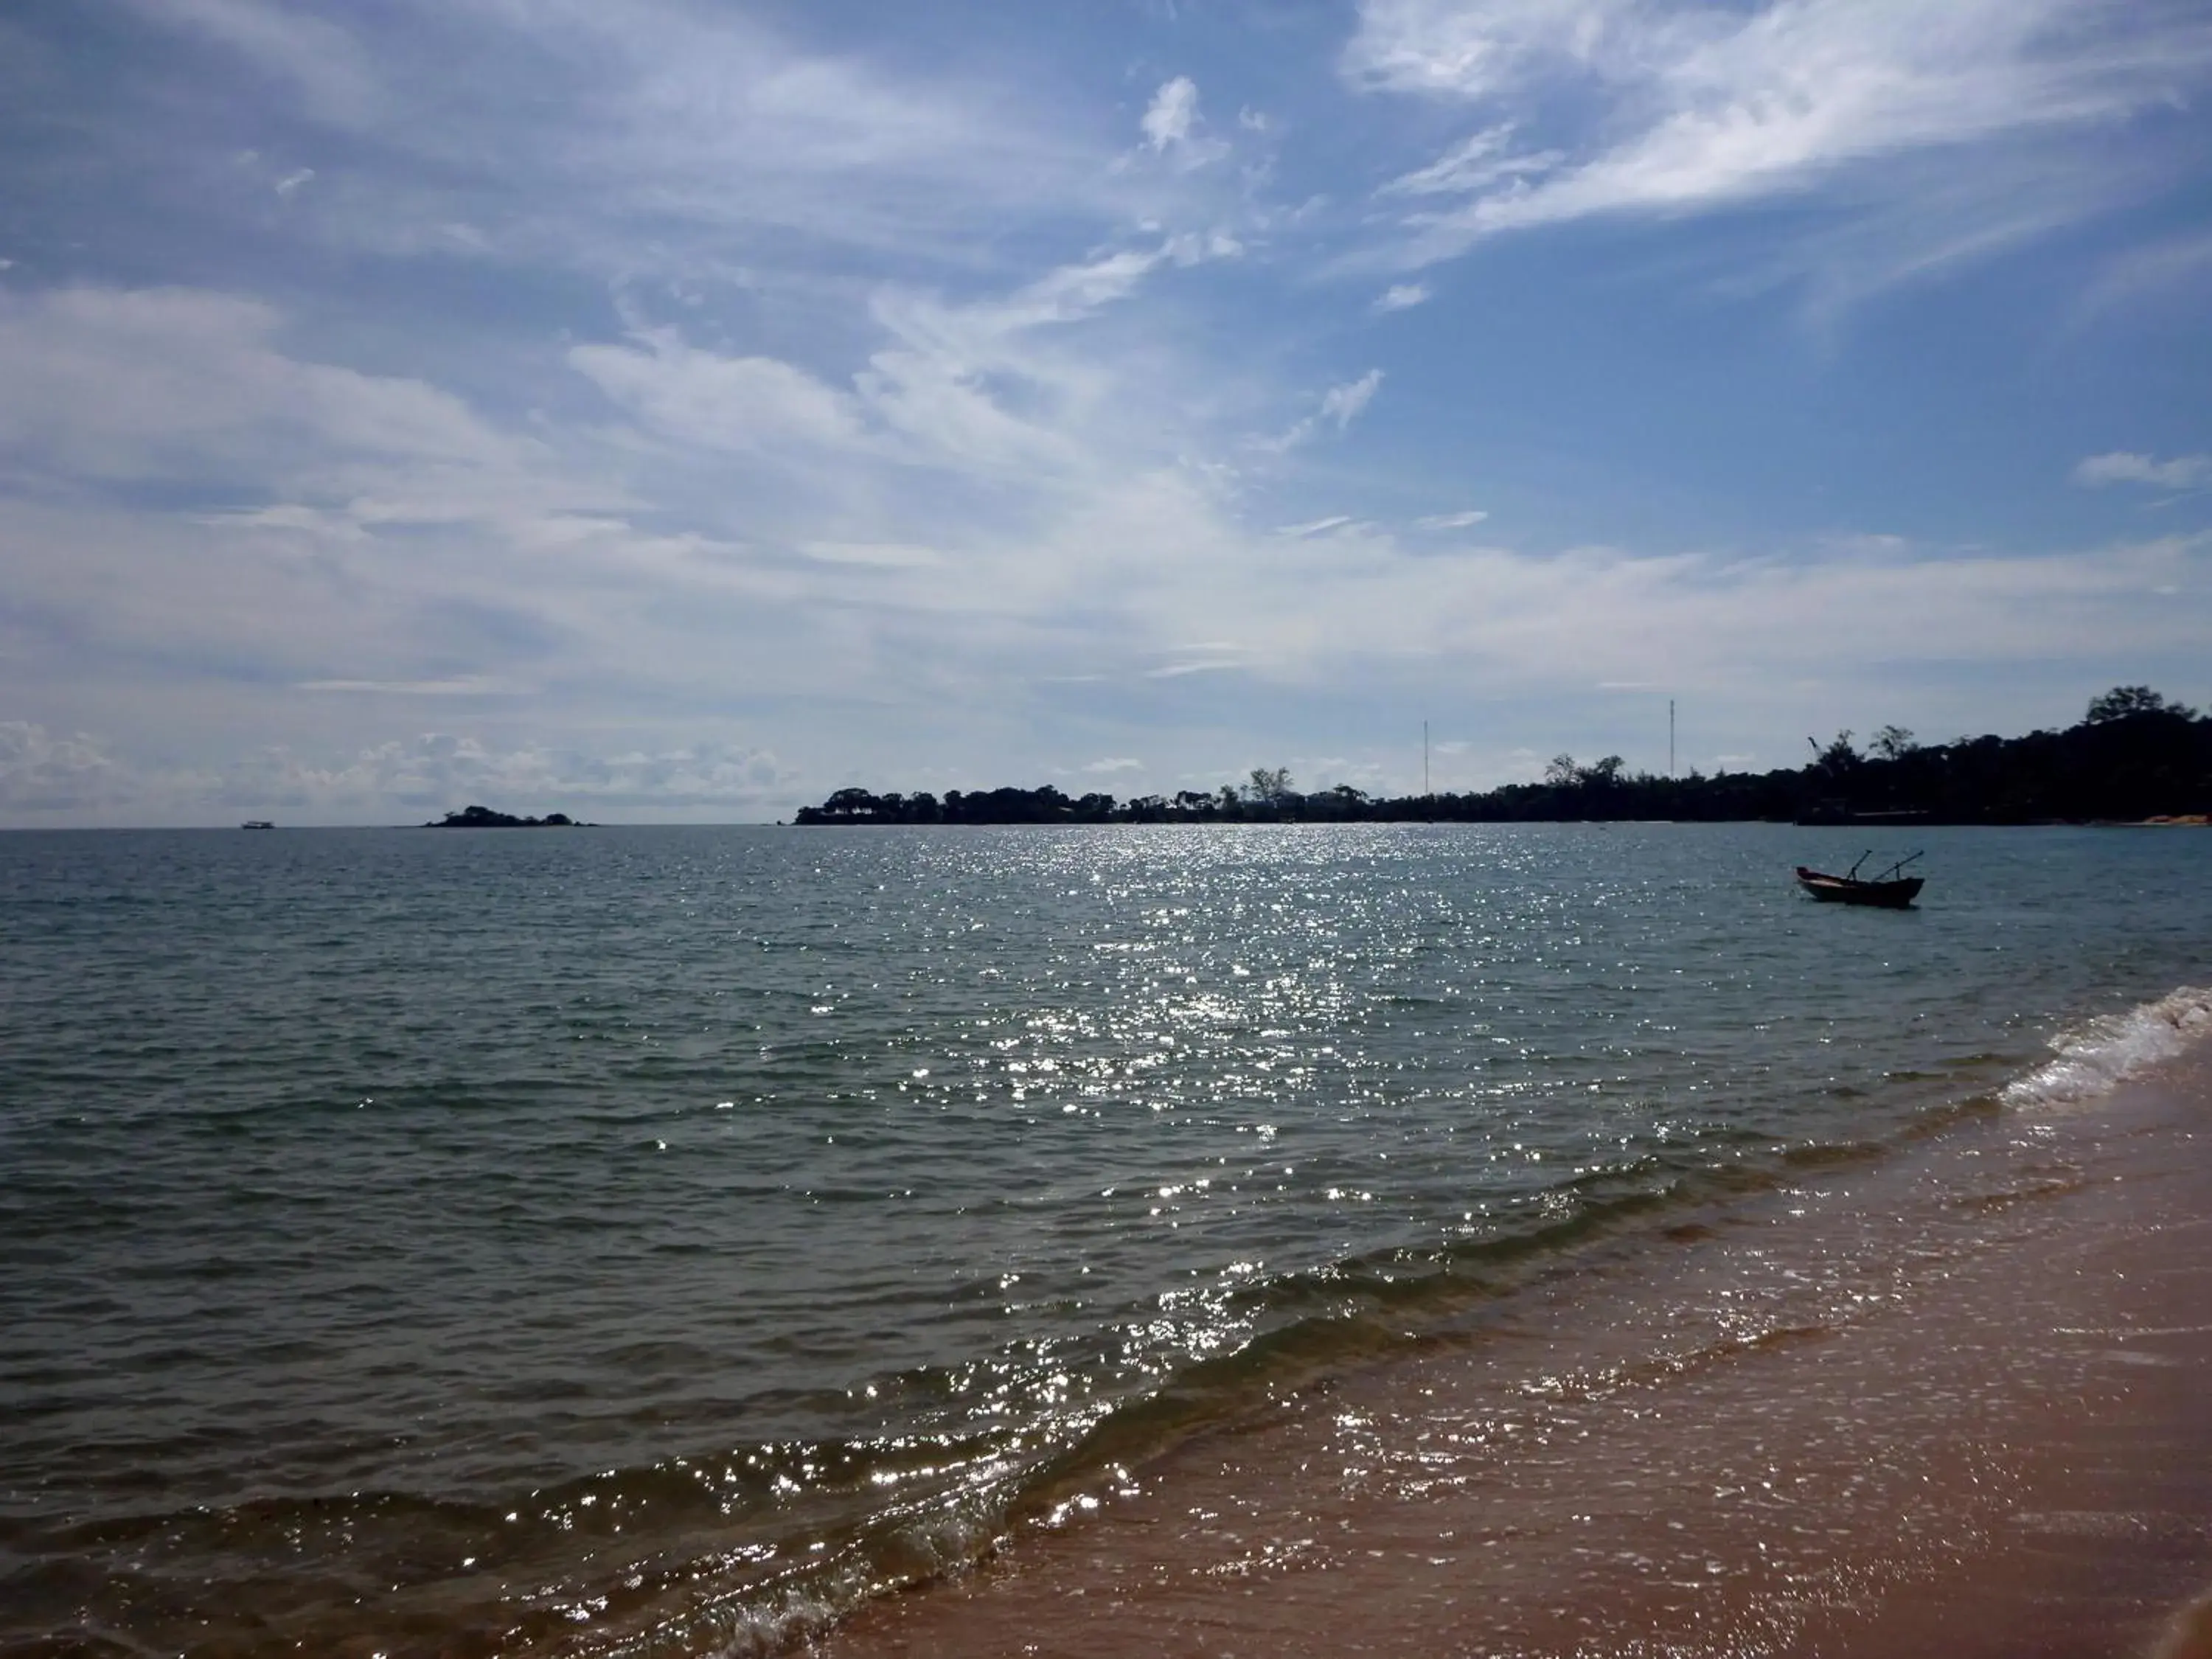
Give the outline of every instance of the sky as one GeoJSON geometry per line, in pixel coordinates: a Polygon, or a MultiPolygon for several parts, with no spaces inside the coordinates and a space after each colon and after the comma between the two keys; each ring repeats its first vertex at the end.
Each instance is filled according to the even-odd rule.
{"type": "Polygon", "coordinates": [[[2212,703],[2212,15],[2200,0],[387,0],[348,8],[248,0],[18,0],[0,11],[0,826],[411,822],[471,803],[613,822],[769,822],[838,787],[1175,792],[1285,766],[1298,787],[1419,788],[1463,790],[1534,777],[1559,753],[1664,771],[1671,700],[1682,770],[1793,767],[1837,732],[1902,725],[1928,741],[2069,724],[2116,683],[2212,703]]]}

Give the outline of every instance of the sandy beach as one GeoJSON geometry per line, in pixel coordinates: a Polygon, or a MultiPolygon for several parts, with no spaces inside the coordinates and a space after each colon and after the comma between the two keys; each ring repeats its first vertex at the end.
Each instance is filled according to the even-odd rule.
{"type": "Polygon", "coordinates": [[[974,1575],[878,1604],[820,1645],[834,1659],[896,1655],[2039,1655],[2049,1659],[2210,1651],[2188,1605],[2212,1580],[2212,1417],[2203,1383],[2212,1360],[2212,1057],[2203,1048],[2106,1092],[1968,1112],[1892,1159],[1809,1170],[1792,1188],[1674,1227],[1662,1250],[1595,1249],[1402,1361],[1304,1386],[1252,1421],[1188,1442],[1112,1490],[1066,1495],[974,1575]]]}

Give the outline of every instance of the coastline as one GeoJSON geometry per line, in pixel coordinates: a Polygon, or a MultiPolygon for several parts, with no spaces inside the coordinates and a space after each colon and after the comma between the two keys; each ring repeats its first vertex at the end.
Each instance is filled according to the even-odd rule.
{"type": "Polygon", "coordinates": [[[994,1564],[960,1579],[872,1605],[817,1644],[835,1659],[945,1654],[1896,1653],[2199,1656],[2209,1651],[2199,1601],[2212,1583],[2212,1418],[2199,1403],[2212,1352],[2212,1047],[2192,1049],[2086,1098],[2070,1097],[2063,1060],[2049,1069],[2057,1099],[2025,1097],[1960,1121],[1879,1166],[1819,1171],[1783,1194],[1719,1208],[1669,1231],[1674,1254],[1572,1265],[1408,1359],[1336,1377],[1276,1401],[1261,1419],[1200,1437],[1139,1469],[1119,1492],[1087,1492],[1012,1539],[994,1564]]]}

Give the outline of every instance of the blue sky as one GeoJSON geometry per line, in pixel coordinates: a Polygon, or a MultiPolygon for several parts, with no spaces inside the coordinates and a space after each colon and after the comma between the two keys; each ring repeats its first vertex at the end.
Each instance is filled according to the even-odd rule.
{"type": "Polygon", "coordinates": [[[1417,787],[1425,718],[1439,788],[1533,777],[1559,751],[1663,769],[1671,696],[1686,768],[1796,764],[1808,735],[1901,723],[1929,739],[2065,723],[2114,682],[2212,699],[2212,13],[2164,0],[1131,0],[732,5],[700,0],[392,0],[347,9],[241,0],[28,0],[0,12],[0,823],[402,822],[471,801],[623,821],[772,819],[838,787],[1199,788],[1279,763],[1303,786],[1417,787]]]}

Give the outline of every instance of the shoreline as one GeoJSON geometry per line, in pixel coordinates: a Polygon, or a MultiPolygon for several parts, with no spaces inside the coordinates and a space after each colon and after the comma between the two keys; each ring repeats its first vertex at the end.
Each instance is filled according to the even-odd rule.
{"type": "Polygon", "coordinates": [[[1071,1498],[1048,1523],[1018,1529],[984,1569],[865,1607],[813,1644],[831,1659],[945,1654],[1897,1653],[2202,1656],[2212,1650],[2201,1610],[2212,1578],[2212,1424],[2197,1399],[2212,1354],[2212,1048],[2191,1051],[2088,1101],[2022,1103],[1955,1126],[1874,1169],[1815,1173],[1782,1194],[1713,1209],[1669,1231],[1672,1254],[1563,1271],[1412,1358],[1341,1375],[1275,1401],[1261,1420],[1200,1436],[1138,1469],[1127,1486],[1071,1498]]]}

